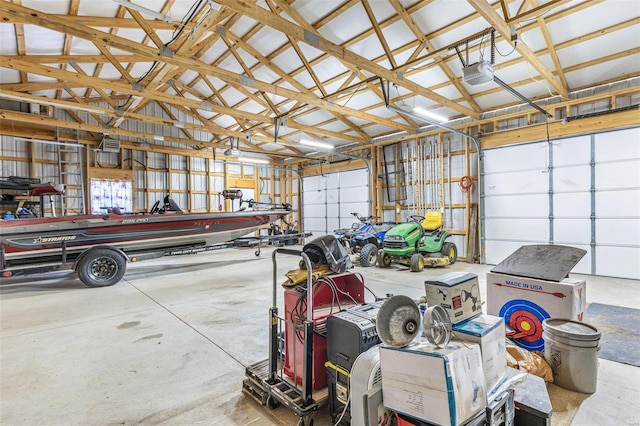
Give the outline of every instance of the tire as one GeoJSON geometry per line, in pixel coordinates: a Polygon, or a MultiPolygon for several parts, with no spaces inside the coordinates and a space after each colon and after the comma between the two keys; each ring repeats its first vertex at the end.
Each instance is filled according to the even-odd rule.
{"type": "Polygon", "coordinates": [[[378,250],[376,258],[377,266],[381,268],[386,268],[390,267],[391,263],[391,257],[386,253],[385,253],[383,249],[379,249],[381,250],[378,250]]]}
{"type": "Polygon", "coordinates": [[[410,270],[413,272],[419,272],[423,271],[424,267],[424,257],[419,253],[415,253],[411,256],[410,261],[410,270]]]}
{"type": "Polygon", "coordinates": [[[367,243],[362,249],[360,253],[360,264],[364,267],[368,267],[375,266],[377,262],[377,250],[378,250],[376,245],[371,243],[367,243]]]}
{"type": "Polygon", "coordinates": [[[76,267],[76,271],[81,281],[88,287],[104,287],[113,285],[119,282],[123,277],[126,271],[126,258],[119,252],[112,249],[105,248],[101,249],[94,249],[87,252],[80,259],[76,267]]]}
{"type": "Polygon", "coordinates": [[[455,244],[450,242],[445,242],[442,247],[441,252],[443,256],[449,258],[450,264],[454,264],[456,262],[457,258],[457,248],[455,244]]]}

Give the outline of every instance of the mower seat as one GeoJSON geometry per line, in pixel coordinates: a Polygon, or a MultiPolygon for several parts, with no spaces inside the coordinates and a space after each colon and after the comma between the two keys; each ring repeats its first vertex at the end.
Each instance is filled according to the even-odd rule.
{"type": "Polygon", "coordinates": [[[430,211],[425,214],[425,217],[422,223],[423,230],[427,233],[431,233],[440,229],[443,225],[442,218],[442,212],[438,211],[430,211]]]}

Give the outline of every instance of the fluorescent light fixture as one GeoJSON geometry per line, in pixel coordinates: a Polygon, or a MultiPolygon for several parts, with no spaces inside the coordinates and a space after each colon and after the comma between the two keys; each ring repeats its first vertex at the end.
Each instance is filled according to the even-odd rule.
{"type": "Polygon", "coordinates": [[[442,116],[426,109],[421,107],[415,107],[413,111],[427,118],[441,122],[441,123],[449,121],[449,119],[442,116]]]}
{"type": "Polygon", "coordinates": [[[313,147],[325,149],[329,150],[333,150],[335,148],[331,145],[326,143],[309,140],[300,140],[300,144],[313,147]]]}
{"type": "Polygon", "coordinates": [[[114,2],[128,8],[136,10],[144,14],[169,23],[174,22],[170,16],[162,14],[153,10],[149,9],[145,7],[131,2],[127,0],[111,0],[114,2]]]}
{"type": "Polygon", "coordinates": [[[247,157],[243,156],[238,158],[240,162],[245,162],[259,164],[269,164],[269,161],[265,159],[258,158],[252,157],[247,157]]]}
{"type": "Polygon", "coordinates": [[[106,111],[88,106],[64,101],[51,101],[46,98],[25,94],[12,94],[0,91],[0,98],[24,102],[53,106],[58,108],[82,111],[92,113],[104,115],[106,111]]]}
{"type": "Polygon", "coordinates": [[[154,135],[153,139],[156,141],[164,141],[164,136],[160,135],[154,135]]]}
{"type": "Polygon", "coordinates": [[[37,143],[55,145],[69,146],[73,146],[83,148],[85,148],[85,146],[77,143],[68,143],[64,142],[52,141],[37,139],[26,138],[18,137],[14,137],[14,140],[19,141],[37,143]]]}

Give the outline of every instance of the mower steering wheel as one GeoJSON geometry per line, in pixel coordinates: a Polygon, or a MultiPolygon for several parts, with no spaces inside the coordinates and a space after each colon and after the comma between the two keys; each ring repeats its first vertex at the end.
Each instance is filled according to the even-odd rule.
{"type": "Polygon", "coordinates": [[[150,214],[158,213],[159,211],[159,206],[160,202],[158,199],[153,206],[150,211],[150,214]]]}
{"type": "Polygon", "coordinates": [[[420,215],[412,215],[408,218],[412,220],[410,221],[414,221],[419,223],[423,221],[424,221],[425,217],[420,215]]]}

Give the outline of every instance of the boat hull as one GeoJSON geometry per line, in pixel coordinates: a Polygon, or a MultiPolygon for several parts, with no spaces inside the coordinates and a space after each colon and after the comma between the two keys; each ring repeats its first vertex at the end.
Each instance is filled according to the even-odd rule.
{"type": "Polygon", "coordinates": [[[74,216],[17,220],[0,220],[0,243],[4,251],[5,262],[12,263],[28,259],[59,255],[63,246],[68,254],[78,253],[98,245],[108,245],[128,252],[149,251],[188,245],[212,245],[236,239],[283,217],[290,212],[275,210],[218,213],[119,215],[113,214],[74,216]]]}

